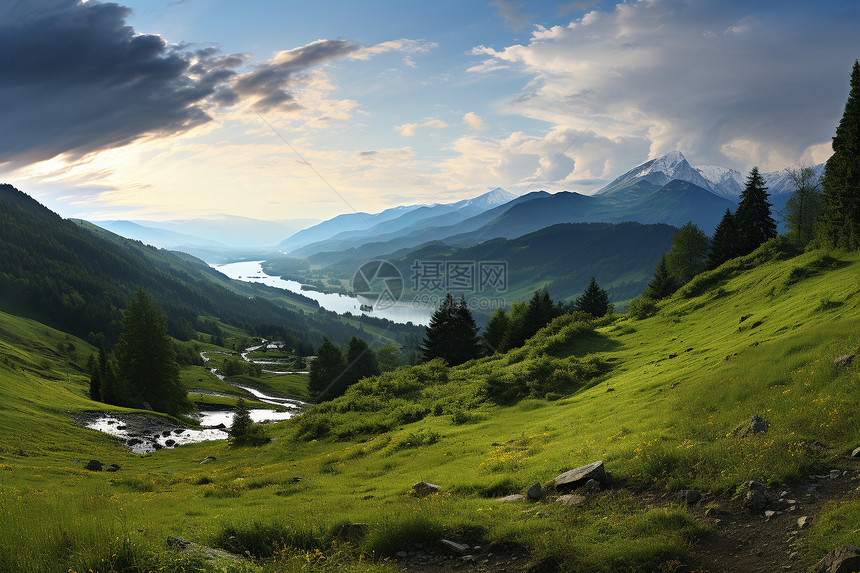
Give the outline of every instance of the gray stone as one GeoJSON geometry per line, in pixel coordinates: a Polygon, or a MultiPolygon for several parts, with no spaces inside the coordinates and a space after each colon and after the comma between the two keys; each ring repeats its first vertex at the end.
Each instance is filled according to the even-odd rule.
{"type": "Polygon", "coordinates": [[[445,548],[449,549],[458,554],[465,555],[469,551],[470,547],[465,544],[458,543],[454,541],[446,539],[441,539],[440,542],[445,548]]]}
{"type": "Polygon", "coordinates": [[[586,498],[584,496],[571,494],[565,494],[567,495],[562,495],[556,498],[556,502],[561,503],[568,505],[578,505],[584,502],[586,498]]]}
{"type": "Polygon", "coordinates": [[[203,464],[207,464],[213,462],[217,460],[217,458],[213,456],[208,456],[198,463],[203,464]]]}
{"type": "Polygon", "coordinates": [[[542,496],[542,488],[540,483],[536,482],[529,487],[526,494],[529,500],[535,501],[539,500],[542,496]]]}
{"type": "Polygon", "coordinates": [[[180,551],[188,553],[200,553],[207,561],[212,562],[219,560],[223,560],[238,561],[243,560],[241,556],[186,540],[173,536],[168,536],[167,542],[168,547],[180,551]]]}
{"type": "Polygon", "coordinates": [[[855,573],[860,570],[860,550],[856,546],[848,545],[833,550],[822,558],[811,570],[815,573],[855,573]]]}
{"type": "Polygon", "coordinates": [[[797,525],[798,529],[801,529],[805,528],[808,524],[808,517],[806,516],[802,516],[797,519],[797,525]]]}
{"type": "Polygon", "coordinates": [[[525,500],[525,496],[521,494],[513,494],[499,499],[499,501],[504,502],[512,502],[525,500]]]}
{"type": "Polygon", "coordinates": [[[697,490],[680,490],[678,494],[679,499],[685,502],[689,505],[694,505],[700,501],[702,497],[701,493],[697,490]]]}
{"type": "Polygon", "coordinates": [[[601,489],[601,484],[595,479],[589,479],[581,488],[584,493],[591,494],[598,493],[601,489]]]}
{"type": "Polygon", "coordinates": [[[86,464],[85,469],[91,471],[102,471],[103,463],[97,460],[91,460],[86,464]]]}
{"type": "Polygon", "coordinates": [[[587,482],[592,479],[605,483],[607,480],[605,468],[602,460],[570,470],[558,476],[554,480],[554,484],[557,492],[569,493],[582,486],[587,482]]]}
{"type": "Polygon", "coordinates": [[[854,458],[860,457],[860,447],[858,447],[854,449],[851,454],[851,457],[856,457],[854,458]]]}
{"type": "Polygon", "coordinates": [[[752,512],[758,512],[764,510],[768,503],[768,499],[766,495],[759,490],[751,489],[745,495],[744,505],[752,512]]]}
{"type": "Polygon", "coordinates": [[[412,486],[413,493],[419,497],[424,497],[432,494],[441,492],[442,490],[440,486],[426,482],[422,481],[417,483],[412,486]]]}
{"type": "Polygon", "coordinates": [[[838,367],[845,367],[850,366],[856,356],[855,353],[850,353],[845,355],[838,357],[834,360],[834,364],[838,367]]]}
{"type": "Polygon", "coordinates": [[[750,420],[747,428],[743,435],[745,437],[750,434],[754,435],[758,434],[762,432],[766,432],[768,428],[768,423],[762,418],[756,414],[750,420]]]}
{"type": "Polygon", "coordinates": [[[829,475],[830,479],[836,479],[840,477],[841,477],[842,473],[839,469],[834,469],[830,471],[829,475]]]}

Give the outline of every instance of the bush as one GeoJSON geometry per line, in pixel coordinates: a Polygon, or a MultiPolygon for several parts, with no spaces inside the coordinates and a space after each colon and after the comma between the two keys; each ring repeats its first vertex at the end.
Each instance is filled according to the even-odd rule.
{"type": "Polygon", "coordinates": [[[640,320],[650,317],[656,314],[657,310],[657,303],[652,299],[645,296],[642,296],[630,301],[628,309],[628,314],[634,318],[640,320]]]}

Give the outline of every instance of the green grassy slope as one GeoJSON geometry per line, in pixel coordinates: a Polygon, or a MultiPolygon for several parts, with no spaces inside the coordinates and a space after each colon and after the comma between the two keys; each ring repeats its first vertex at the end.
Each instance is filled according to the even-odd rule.
{"type": "MultiPolygon", "coordinates": [[[[837,366],[833,360],[860,347],[860,254],[812,252],[792,257],[777,241],[700,277],[643,320],[622,316],[590,327],[562,317],[520,350],[451,368],[431,363],[362,383],[330,405],[269,429],[276,440],[263,447],[243,449],[212,441],[139,458],[112,444],[108,438],[75,427],[67,410],[88,409],[83,379],[49,350],[64,336],[32,323],[0,314],[0,324],[18,338],[2,346],[0,381],[5,422],[0,430],[0,562],[8,571],[83,571],[101,559],[138,561],[140,571],[156,562],[169,571],[183,570],[162,548],[168,533],[256,556],[248,571],[327,570],[342,566],[376,570],[389,568],[385,559],[416,541],[427,543],[442,536],[471,543],[524,547],[533,562],[554,563],[562,570],[639,571],[667,570],[695,559],[696,540],[705,527],[681,504],[655,504],[635,492],[698,488],[728,496],[748,478],[778,484],[838,464],[845,453],[860,444],[859,365],[837,366]],[[547,485],[562,471],[602,458],[613,473],[614,491],[589,498],[583,505],[500,503],[493,498],[520,491],[535,481],[547,485]],[[86,453],[124,466],[117,474],[83,472],[74,461],[86,453]],[[367,523],[368,536],[351,544],[335,540],[336,527],[347,522],[367,523]],[[757,413],[769,422],[768,432],[746,438],[732,431],[757,413]],[[421,479],[441,485],[444,493],[423,500],[409,497],[410,486],[421,479]],[[513,385],[532,395],[506,400],[502,390],[513,385]],[[18,432],[18,426],[38,418],[40,432],[18,432]],[[218,459],[209,465],[198,463],[208,455],[218,459]],[[18,553],[34,558],[27,566],[18,553]]],[[[812,561],[860,528],[860,509],[836,505],[814,525],[803,559],[812,561]]]]}

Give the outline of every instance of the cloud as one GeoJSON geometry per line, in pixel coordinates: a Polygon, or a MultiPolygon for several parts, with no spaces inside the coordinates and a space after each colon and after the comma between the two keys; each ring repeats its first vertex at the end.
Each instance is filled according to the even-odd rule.
{"type": "Polygon", "coordinates": [[[427,128],[443,129],[448,127],[447,123],[438,119],[431,119],[421,123],[408,123],[394,127],[398,131],[399,131],[401,135],[409,137],[415,135],[418,129],[427,128]]]}
{"type": "MultiPolygon", "coordinates": [[[[4,103],[0,119],[0,165],[19,167],[61,156],[72,163],[91,153],[121,147],[143,139],[173,137],[212,122],[215,112],[236,106],[258,112],[304,110],[297,91],[314,91],[314,84],[325,83],[312,69],[341,58],[367,59],[379,53],[401,51],[408,56],[432,48],[432,44],[403,39],[366,47],[342,40],[319,40],[298,48],[278,52],[269,60],[253,65],[249,54],[225,54],[214,48],[171,43],[157,35],[136,33],[125,21],[131,10],[118,4],[69,0],[13,0],[0,5],[0,100],[4,103]]],[[[330,114],[315,114],[317,123],[344,116],[358,104],[350,100],[311,102],[315,108],[329,107],[330,114]]]]}
{"type": "Polygon", "coordinates": [[[514,31],[522,31],[529,23],[532,16],[520,13],[522,7],[521,3],[508,0],[493,0],[489,4],[496,8],[498,16],[503,19],[508,27],[514,31]]]}
{"type": "Polygon", "coordinates": [[[474,130],[479,131],[484,131],[488,129],[488,128],[483,118],[474,112],[467,112],[463,117],[463,124],[474,130]]]}
{"type": "Polygon", "coordinates": [[[840,16],[799,3],[780,8],[777,14],[762,15],[748,2],[685,2],[670,0],[644,0],[619,4],[609,11],[594,10],[564,26],[535,29],[528,43],[511,45],[498,51],[480,45],[472,51],[485,59],[469,71],[480,74],[506,67],[530,76],[520,93],[506,102],[503,112],[544,121],[557,128],[589,129],[609,140],[634,137],[649,142],[648,155],[627,158],[627,165],[679,148],[696,164],[727,164],[744,169],[756,163],[765,168],[782,168],[831,138],[847,95],[847,77],[860,45],[855,28],[860,8],[840,4],[840,16]]]}

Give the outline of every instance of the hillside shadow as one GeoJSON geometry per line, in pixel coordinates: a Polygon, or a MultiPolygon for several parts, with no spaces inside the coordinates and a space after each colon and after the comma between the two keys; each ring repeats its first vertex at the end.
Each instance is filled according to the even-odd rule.
{"type": "Polygon", "coordinates": [[[579,358],[589,354],[615,351],[621,349],[623,344],[617,340],[600,333],[593,333],[578,339],[565,346],[559,354],[561,356],[572,356],[579,358]]]}

